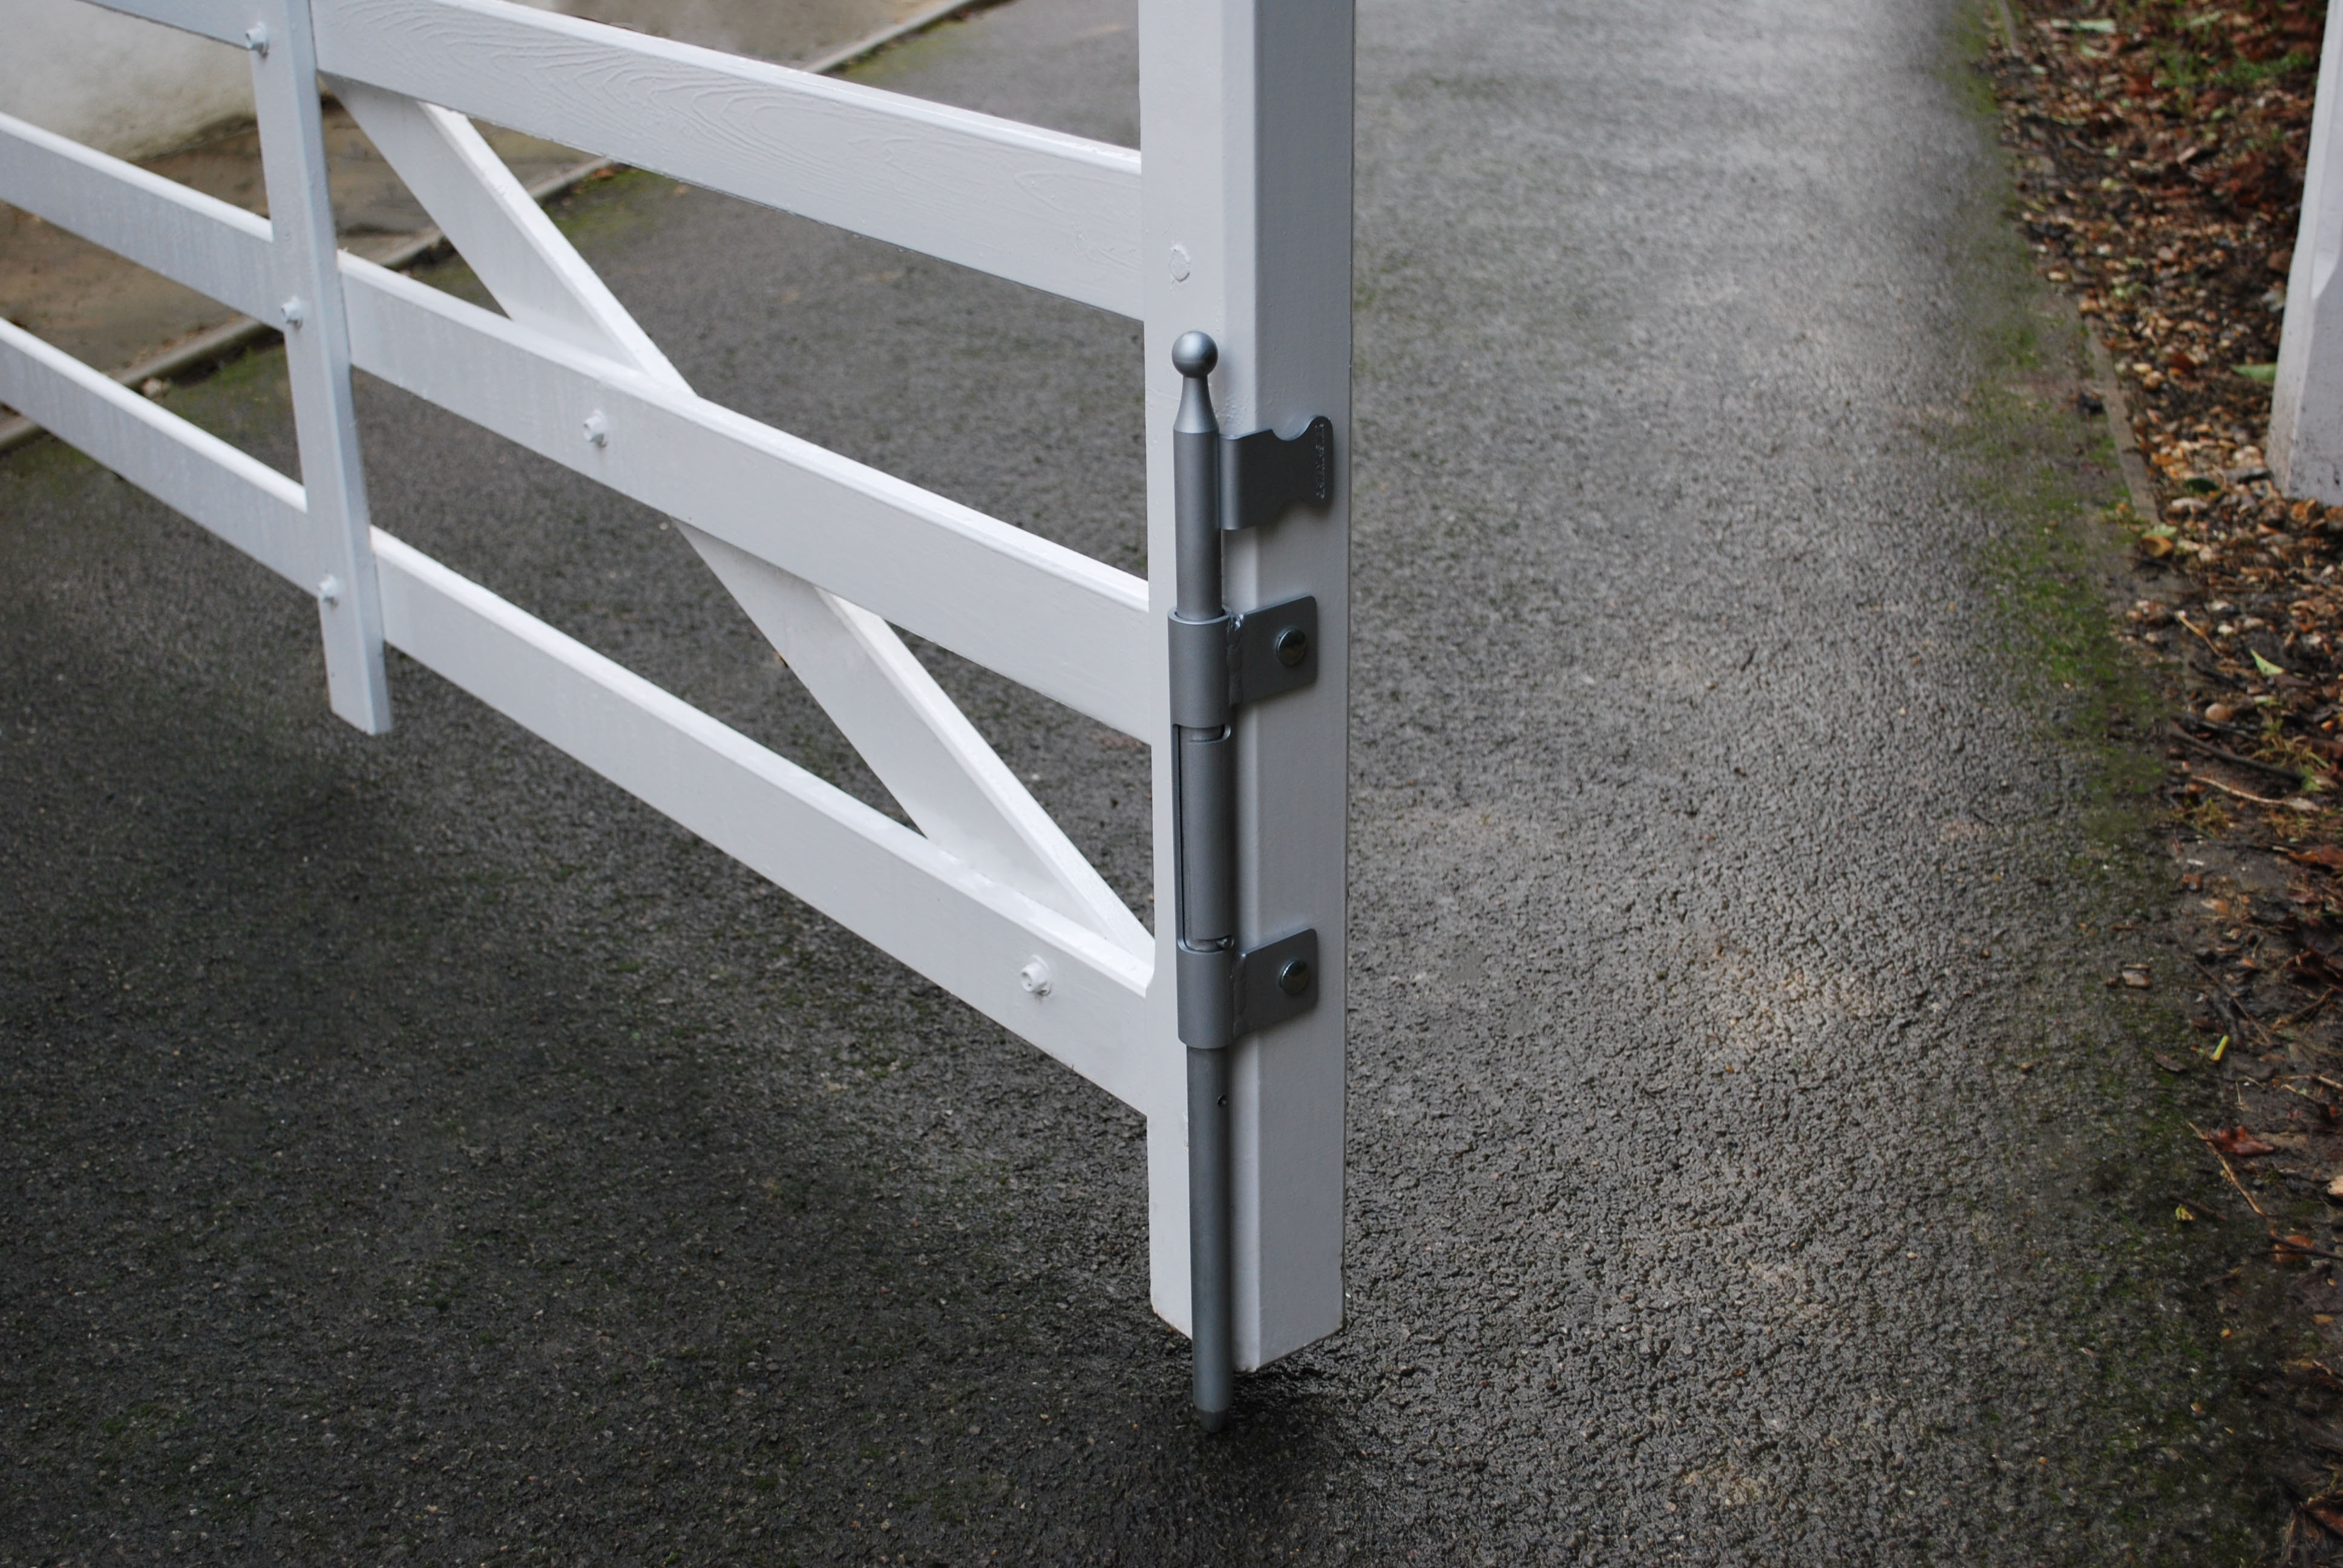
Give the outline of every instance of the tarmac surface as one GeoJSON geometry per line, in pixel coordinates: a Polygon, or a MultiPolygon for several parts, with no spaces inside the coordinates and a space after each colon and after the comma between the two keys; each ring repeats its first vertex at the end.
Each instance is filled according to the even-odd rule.
{"type": "MultiPolygon", "coordinates": [[[[1369,1],[1361,7],[1350,1326],[1241,1386],[1238,1422],[1216,1441],[1187,1424],[1185,1346],[1147,1312],[1140,1130],[1133,1115],[421,669],[394,668],[395,733],[367,741],[327,716],[312,609],[257,568],[53,442],[0,462],[0,1154],[8,1212],[0,1262],[0,1561],[1731,1563],[2237,1562],[2276,1541],[2284,1504],[2257,1468],[2270,1417],[2241,1382],[2262,1352],[2207,1291],[2222,1263],[2171,1214],[2177,1101],[2147,1063],[2161,1001],[2098,983],[2169,881],[2111,810],[2081,672],[2025,667],[2074,495],[2105,485],[2103,429],[2056,406],[2067,344],[2029,317],[1954,6],[1847,0],[1662,6],[1369,1]]],[[[564,222],[689,378],[732,406],[1118,562],[1141,564],[1138,346],[1131,326],[796,221],[631,175],[572,203],[564,222]]],[[[361,407],[378,522],[848,788],[884,799],[683,544],[654,517],[376,384],[361,407]]],[[[862,78],[1128,143],[1136,135],[1134,36],[1118,0],[1018,0],[882,57],[862,78]]],[[[1136,909],[1146,894],[1144,755],[1087,722],[935,655],[940,674],[1136,909]]],[[[289,468],[280,364],[259,355],[170,404],[289,468]]]]}

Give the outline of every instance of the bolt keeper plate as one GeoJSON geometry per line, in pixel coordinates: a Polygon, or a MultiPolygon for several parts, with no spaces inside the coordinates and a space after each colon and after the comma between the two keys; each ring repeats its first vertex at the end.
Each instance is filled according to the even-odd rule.
{"type": "Polygon", "coordinates": [[[1314,683],[1318,669],[1318,606],[1314,596],[1304,596],[1237,613],[1231,634],[1230,670],[1232,704],[1240,706],[1314,683]]]}
{"type": "Polygon", "coordinates": [[[1236,1016],[1234,1034],[1238,1037],[1275,1026],[1314,1008],[1319,996],[1319,939],[1313,927],[1244,951],[1235,967],[1236,1016]]]}

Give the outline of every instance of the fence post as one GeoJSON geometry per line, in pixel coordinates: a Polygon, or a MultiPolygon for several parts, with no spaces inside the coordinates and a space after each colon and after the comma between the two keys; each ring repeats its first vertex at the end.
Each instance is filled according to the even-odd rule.
{"type": "Polygon", "coordinates": [[[2284,494],[2343,504],[2343,288],[2334,287],[2338,259],[2343,259],[2343,148],[2337,147],[2338,97],[2343,97],[2343,26],[2326,31],[2308,146],[2303,201],[2288,277],[2268,447],[2268,460],[2284,494]]]}
{"type": "MultiPolygon", "coordinates": [[[[1353,10],[1351,0],[1141,0],[1142,222],[1151,600],[1159,620],[1171,616],[1175,594],[1174,423],[1182,390],[1172,347],[1183,332],[1209,333],[1220,349],[1212,383],[1222,432],[1297,435],[1322,415],[1333,423],[1331,504],[1224,536],[1226,605],[1238,613],[1306,594],[1318,601],[1314,682],[1236,711],[1237,944],[1250,948],[1306,928],[1318,933],[1316,1005],[1228,1048],[1233,1362],[1252,1370],[1340,1328],[1344,1316],[1342,1272],[1344,1037],[1348,448],[1350,429],[1353,10]]],[[[1191,1328],[1186,1128],[1150,1123],[1153,1305],[1172,1322],[1191,1328]]],[[[1172,732],[1168,718],[1154,757],[1156,887],[1175,888],[1172,732]]],[[[1158,900],[1156,999],[1173,991],[1175,917],[1158,900]]]]}
{"type": "Polygon", "coordinates": [[[367,734],[385,733],[391,725],[383,657],[381,612],[350,381],[350,350],[327,182],[312,18],[308,0],[256,0],[256,23],[247,35],[272,233],[271,258],[292,395],[314,571],[310,585],[317,600],[332,709],[367,734]]]}

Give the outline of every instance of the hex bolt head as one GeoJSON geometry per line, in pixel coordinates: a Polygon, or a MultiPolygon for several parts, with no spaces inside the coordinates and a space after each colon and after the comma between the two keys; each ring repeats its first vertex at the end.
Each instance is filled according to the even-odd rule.
{"type": "Polygon", "coordinates": [[[1036,956],[1020,970],[1020,981],[1025,990],[1038,999],[1047,997],[1053,988],[1053,979],[1046,961],[1036,956]]]}
{"type": "Polygon", "coordinates": [[[1280,664],[1288,668],[1299,668],[1309,656],[1309,638],[1306,632],[1300,627],[1289,627],[1279,632],[1272,644],[1280,664]]]}
{"type": "Polygon", "coordinates": [[[271,40],[267,29],[262,25],[256,25],[245,31],[244,45],[248,51],[265,59],[268,53],[271,40]]]}
{"type": "Polygon", "coordinates": [[[598,447],[607,447],[609,437],[608,423],[603,412],[596,408],[582,422],[582,437],[589,444],[598,447]]]}
{"type": "Polygon", "coordinates": [[[298,328],[306,319],[306,304],[298,296],[286,299],[280,306],[280,313],[285,325],[289,328],[298,328]]]}
{"type": "Polygon", "coordinates": [[[337,576],[328,575],[318,584],[317,596],[322,605],[329,608],[337,606],[344,587],[337,576]]]}
{"type": "Polygon", "coordinates": [[[1309,990],[1312,979],[1312,967],[1306,960],[1296,958],[1287,961],[1279,971],[1277,981],[1280,990],[1289,997],[1300,997],[1309,990]]]}

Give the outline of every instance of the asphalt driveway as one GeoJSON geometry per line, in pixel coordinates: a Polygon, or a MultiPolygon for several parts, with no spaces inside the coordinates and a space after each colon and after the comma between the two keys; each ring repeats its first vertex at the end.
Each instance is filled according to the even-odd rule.
{"type": "MultiPolygon", "coordinates": [[[[2057,402],[2069,343],[2031,313],[1996,210],[1999,163],[1963,75],[1965,14],[1947,3],[1365,3],[1361,10],[1350,1328],[1244,1384],[1235,1429],[1209,1442],[1187,1424],[1185,1347],[1147,1312],[1138,1120],[947,998],[414,666],[394,661],[395,733],[367,741],[327,716],[311,608],[259,569],[54,442],[0,459],[0,1562],[1795,1563],[2231,1562],[2274,1539],[2283,1503],[2258,1474],[2250,1336],[2225,1337],[2209,1251],[2172,1222],[2165,1155],[2177,1106],[2146,1060],[2157,998],[2107,1000],[2098,970],[2161,884],[2111,808],[2088,668],[2039,668],[2025,623],[2100,473],[2097,427],[2057,402]]],[[[761,417],[1131,568],[1141,547],[1137,337],[1129,325],[640,175],[581,195],[564,221],[696,386],[761,417]]],[[[884,799],[712,579],[657,517],[375,384],[360,395],[378,522],[850,789],[884,799]]],[[[1119,0],[1018,0],[881,58],[863,78],[1125,142],[1137,127],[1131,16],[1119,0]]],[[[1146,896],[1145,756],[1092,724],[938,656],[938,670],[1135,908],[1146,896]]],[[[173,406],[290,467],[280,364],[263,354],[173,396],[173,406]]]]}

